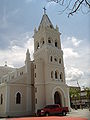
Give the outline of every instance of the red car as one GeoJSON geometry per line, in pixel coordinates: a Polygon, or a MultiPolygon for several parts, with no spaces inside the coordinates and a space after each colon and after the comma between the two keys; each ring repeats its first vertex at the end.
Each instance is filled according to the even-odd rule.
{"type": "Polygon", "coordinates": [[[56,105],[48,105],[46,106],[42,109],[37,110],[37,116],[41,116],[46,115],[44,116],[55,115],[62,114],[64,117],[67,113],[68,111],[69,113],[68,107],[62,107],[58,104],[54,104],[56,105]]]}

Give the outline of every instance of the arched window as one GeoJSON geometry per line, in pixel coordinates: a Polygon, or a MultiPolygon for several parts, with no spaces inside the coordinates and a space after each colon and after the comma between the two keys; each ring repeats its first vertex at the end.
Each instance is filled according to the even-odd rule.
{"type": "Polygon", "coordinates": [[[61,64],[61,57],[59,60],[59,64],[61,64]]]}
{"type": "Polygon", "coordinates": [[[43,36],[40,41],[40,44],[43,45],[45,43],[44,38],[43,36]]]}
{"type": "Polygon", "coordinates": [[[42,43],[43,45],[44,43],[44,39],[42,43]]]}
{"type": "Polygon", "coordinates": [[[55,62],[57,62],[57,58],[54,58],[55,62]]]}
{"type": "Polygon", "coordinates": [[[58,74],[56,70],[55,72],[55,79],[59,78],[58,77],[58,74]]]}
{"type": "Polygon", "coordinates": [[[37,98],[35,98],[35,104],[37,104],[37,98]]]}
{"type": "Polygon", "coordinates": [[[37,43],[37,50],[39,47],[39,43],[37,43]]]}
{"type": "Polygon", "coordinates": [[[51,63],[53,59],[51,55],[50,59],[51,63]]]}
{"type": "Polygon", "coordinates": [[[48,43],[51,43],[51,38],[49,36],[48,41],[48,43]]]}
{"type": "Polygon", "coordinates": [[[36,63],[34,66],[35,70],[36,68],[36,63]]]}
{"type": "Polygon", "coordinates": [[[62,79],[63,73],[61,71],[60,78],[61,79],[62,79]]]}
{"type": "Polygon", "coordinates": [[[0,104],[3,104],[3,94],[1,94],[1,95],[0,99],[1,97],[0,104]]]}
{"type": "Polygon", "coordinates": [[[16,95],[16,104],[21,104],[21,94],[18,92],[16,95]]]}
{"type": "Polygon", "coordinates": [[[55,41],[55,47],[57,47],[57,41],[55,41]]]}
{"type": "Polygon", "coordinates": [[[51,26],[50,24],[50,28],[53,28],[52,24],[51,26]]]}
{"type": "Polygon", "coordinates": [[[36,72],[35,74],[35,79],[36,77],[36,72]]]}
{"type": "Polygon", "coordinates": [[[51,78],[53,78],[53,71],[51,71],[51,78]]]}

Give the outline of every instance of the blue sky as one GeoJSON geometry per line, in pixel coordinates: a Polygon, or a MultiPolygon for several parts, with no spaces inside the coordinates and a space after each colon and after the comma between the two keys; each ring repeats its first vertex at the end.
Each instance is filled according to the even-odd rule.
{"type": "Polygon", "coordinates": [[[90,26],[89,19],[90,13],[83,15],[80,11],[79,13],[74,15],[74,16],[67,17],[67,12],[64,13],[60,15],[59,12],[61,7],[57,4],[52,2],[53,3],[47,3],[47,1],[45,0],[0,0],[0,65],[3,66],[6,60],[9,66],[18,67],[19,67],[24,65],[26,49],[28,48],[30,49],[31,57],[33,57],[33,40],[32,35],[33,37],[33,31],[35,27],[38,28],[40,22],[43,14],[43,7],[45,6],[47,10],[47,13],[54,26],[58,25],[59,26],[59,30],[61,33],[61,38],[62,48],[64,52],[64,59],[66,76],[67,84],[72,85],[77,85],[77,79],[79,82],[81,87],[82,86],[90,86],[89,82],[90,80],[90,42],[90,26]]]}

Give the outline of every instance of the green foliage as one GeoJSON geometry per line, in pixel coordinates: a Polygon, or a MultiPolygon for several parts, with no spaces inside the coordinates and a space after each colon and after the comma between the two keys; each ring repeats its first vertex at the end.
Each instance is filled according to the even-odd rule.
{"type": "Polygon", "coordinates": [[[83,87],[84,91],[86,91],[87,95],[87,98],[90,99],[90,88],[88,87],[83,87]]]}
{"type": "Polygon", "coordinates": [[[80,99],[80,89],[70,88],[69,92],[71,100],[72,99],[80,99]]]}

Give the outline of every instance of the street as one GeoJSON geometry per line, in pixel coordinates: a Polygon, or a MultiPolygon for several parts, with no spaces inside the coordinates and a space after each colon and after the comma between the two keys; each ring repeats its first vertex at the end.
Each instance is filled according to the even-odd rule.
{"type": "Polygon", "coordinates": [[[82,109],[74,110],[72,109],[70,113],[66,115],[69,116],[73,117],[77,117],[88,118],[86,119],[90,120],[90,113],[89,109],[82,109]]]}
{"type": "Polygon", "coordinates": [[[89,109],[82,109],[74,110],[72,109],[70,113],[65,116],[56,116],[42,117],[28,117],[14,118],[1,118],[0,120],[90,120],[90,113],[89,109]]]}

